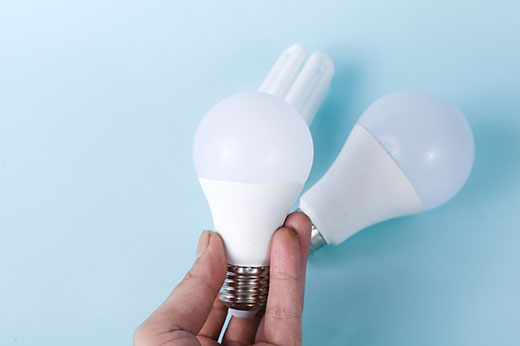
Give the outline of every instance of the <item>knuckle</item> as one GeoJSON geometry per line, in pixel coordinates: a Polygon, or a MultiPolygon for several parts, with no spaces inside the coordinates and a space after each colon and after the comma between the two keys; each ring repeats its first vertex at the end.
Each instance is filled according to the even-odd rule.
{"type": "Polygon", "coordinates": [[[178,287],[189,286],[195,284],[200,288],[200,287],[209,289],[211,291],[217,291],[221,287],[216,287],[212,284],[214,280],[209,280],[202,275],[193,271],[194,270],[190,270],[185,276],[183,280],[178,284],[178,287]]]}
{"type": "Polygon", "coordinates": [[[298,280],[298,274],[295,272],[283,270],[277,267],[274,267],[271,274],[271,278],[272,280],[283,281],[292,281],[297,282],[298,280]]]}
{"type": "Polygon", "coordinates": [[[287,320],[300,319],[301,317],[301,310],[299,306],[295,306],[293,307],[273,307],[266,310],[266,315],[270,318],[276,320],[287,320]]]}

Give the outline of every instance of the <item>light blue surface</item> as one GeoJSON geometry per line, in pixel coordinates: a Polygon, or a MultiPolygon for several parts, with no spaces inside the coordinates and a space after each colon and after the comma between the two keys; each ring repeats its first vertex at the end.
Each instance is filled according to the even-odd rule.
{"type": "Polygon", "coordinates": [[[337,66],[331,92],[311,129],[315,140],[316,159],[309,183],[315,182],[333,160],[362,110],[382,94],[401,89],[418,88],[434,92],[459,106],[473,128],[476,144],[475,168],[466,186],[450,204],[424,214],[390,221],[360,232],[341,246],[325,248],[310,259],[304,320],[305,345],[517,345],[520,338],[520,38],[520,6],[517,1],[317,1],[313,2],[245,1],[180,2],[168,1],[39,1],[3,0],[0,5],[0,345],[129,345],[134,328],[162,301],[192,263],[199,231],[211,225],[210,213],[196,179],[191,156],[192,138],[200,118],[215,102],[238,91],[256,89],[280,52],[294,41],[330,53],[337,66]]]}

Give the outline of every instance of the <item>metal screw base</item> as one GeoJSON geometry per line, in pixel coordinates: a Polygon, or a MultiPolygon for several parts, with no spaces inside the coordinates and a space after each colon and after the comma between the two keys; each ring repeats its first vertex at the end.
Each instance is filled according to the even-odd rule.
{"type": "Polygon", "coordinates": [[[227,307],[231,309],[251,311],[252,310],[258,310],[262,308],[266,305],[269,285],[269,266],[254,267],[229,265],[225,281],[220,292],[220,300],[224,302],[227,307]]]}
{"type": "MultiPolygon", "coordinates": [[[[312,222],[311,232],[310,253],[311,254],[315,251],[319,250],[319,249],[328,244],[327,242],[320,232],[316,226],[312,222]]],[[[300,207],[296,210],[307,215],[300,207]]]]}
{"type": "Polygon", "coordinates": [[[311,234],[311,240],[310,249],[311,253],[321,248],[327,244],[326,240],[323,237],[317,228],[312,223],[311,234]]]}

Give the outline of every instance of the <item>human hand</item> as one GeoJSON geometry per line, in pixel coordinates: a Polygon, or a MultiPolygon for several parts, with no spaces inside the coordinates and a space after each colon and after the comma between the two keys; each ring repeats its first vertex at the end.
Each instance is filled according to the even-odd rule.
{"type": "MultiPolygon", "coordinates": [[[[197,259],[192,268],[161,305],[137,329],[134,335],[134,346],[218,345],[218,339],[227,314],[227,308],[217,297],[226,275],[227,265],[223,242],[217,233],[206,231],[201,235],[197,249],[197,259]]],[[[265,311],[261,311],[253,318],[245,319],[232,317],[223,339],[223,345],[301,345],[301,318],[303,307],[306,266],[310,243],[311,222],[305,214],[296,212],[287,217],[283,227],[275,232],[271,246],[269,294],[265,311]]]]}

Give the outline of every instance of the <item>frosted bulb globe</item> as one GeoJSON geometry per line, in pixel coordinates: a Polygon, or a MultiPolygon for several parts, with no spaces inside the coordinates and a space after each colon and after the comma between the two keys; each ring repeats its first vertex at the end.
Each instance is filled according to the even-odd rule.
{"type": "Polygon", "coordinates": [[[420,91],[403,91],[390,94],[374,102],[362,115],[357,124],[366,129],[388,152],[403,171],[414,187],[421,200],[424,210],[428,210],[443,204],[452,198],[462,187],[466,181],[473,166],[474,154],[474,143],[471,129],[462,113],[453,105],[436,96],[420,91]]]}
{"type": "MultiPolygon", "coordinates": [[[[274,231],[281,226],[300,192],[309,174],[313,159],[313,147],[312,138],[307,125],[301,116],[291,105],[277,97],[263,92],[238,93],[219,102],[204,116],[196,132],[193,148],[194,163],[199,180],[211,210],[215,230],[220,234],[225,244],[228,262],[228,276],[220,297],[239,315],[235,310],[253,310],[265,303],[266,291],[259,292],[256,296],[241,297],[237,292],[237,279],[241,274],[244,282],[248,280],[266,280],[266,269],[269,264],[269,251],[271,238],[274,231]]],[[[243,287],[245,291],[252,287],[243,287]]],[[[259,287],[264,291],[268,287],[259,287]]]]}
{"type": "Polygon", "coordinates": [[[313,158],[313,145],[311,136],[305,122],[294,108],[277,97],[261,92],[249,92],[236,94],[221,101],[208,111],[201,121],[195,135],[193,153],[195,168],[198,176],[204,178],[245,183],[304,183],[308,176],[313,158]]]}
{"type": "Polygon", "coordinates": [[[326,243],[338,244],[358,231],[378,222],[397,217],[417,213],[440,206],[457,194],[467,180],[473,165],[474,155],[474,143],[471,130],[462,113],[454,106],[433,95],[418,91],[401,91],[386,95],[369,106],[358,120],[338,157],[324,176],[300,198],[300,209],[309,215],[315,226],[313,237],[316,248],[326,243]]]}

